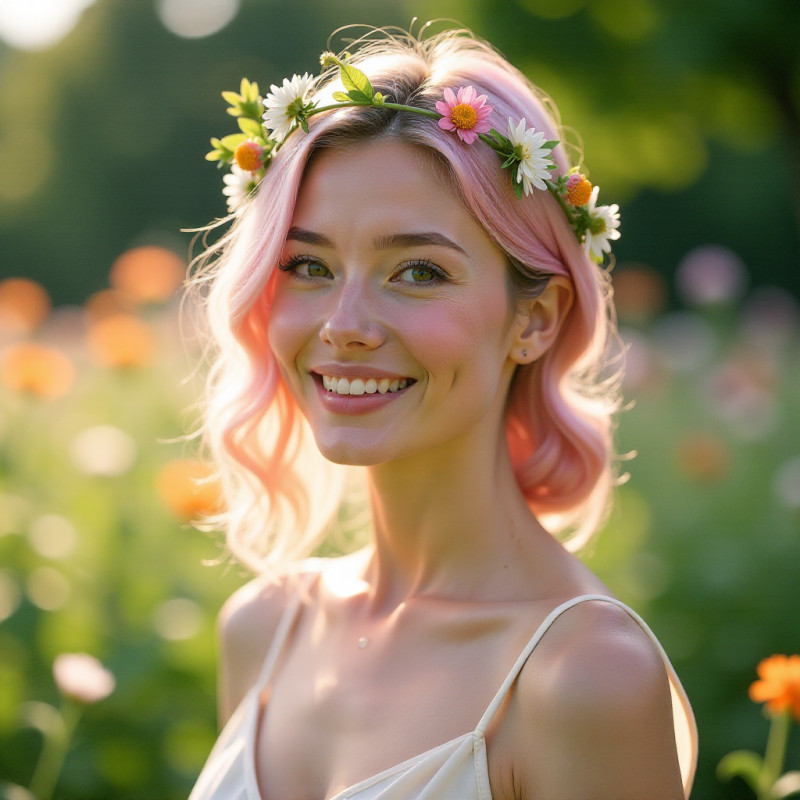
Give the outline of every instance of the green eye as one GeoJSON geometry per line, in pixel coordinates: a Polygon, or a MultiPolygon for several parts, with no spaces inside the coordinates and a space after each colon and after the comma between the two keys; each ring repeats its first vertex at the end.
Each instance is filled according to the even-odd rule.
{"type": "Polygon", "coordinates": [[[409,262],[393,279],[398,282],[410,284],[433,284],[438,283],[447,279],[446,273],[431,263],[426,261],[409,262]]]}
{"type": "Polygon", "coordinates": [[[416,266],[409,270],[411,278],[414,282],[427,282],[432,280],[436,277],[431,269],[427,266],[416,266]]]}
{"type": "Polygon", "coordinates": [[[325,277],[328,271],[327,267],[317,262],[308,262],[307,267],[307,274],[311,277],[325,277]]]}

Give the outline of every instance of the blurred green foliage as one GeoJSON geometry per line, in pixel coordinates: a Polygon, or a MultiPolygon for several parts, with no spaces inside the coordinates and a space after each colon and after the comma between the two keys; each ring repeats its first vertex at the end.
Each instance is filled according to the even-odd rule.
{"type": "MultiPolygon", "coordinates": [[[[731,245],[749,265],[756,281],[797,289],[800,164],[800,4],[792,0],[410,0],[401,3],[303,0],[275,5],[245,0],[233,21],[214,36],[188,39],[173,35],[159,22],[153,3],[96,0],[66,39],[39,53],[0,48],[0,248],[3,274],[26,274],[46,284],[58,302],[79,302],[103,284],[107,264],[120,249],[200,225],[224,213],[219,174],[202,163],[209,139],[226,129],[222,90],[236,88],[243,74],[266,86],[293,72],[313,71],[332,30],[351,22],[409,27],[412,18],[456,18],[493,42],[557,101],[565,124],[583,136],[586,163],[607,200],[624,203],[623,239],[615,249],[618,259],[649,263],[668,275],[689,246],[708,241],[731,245]]],[[[334,46],[343,44],[347,34],[334,38],[334,46]]]]}

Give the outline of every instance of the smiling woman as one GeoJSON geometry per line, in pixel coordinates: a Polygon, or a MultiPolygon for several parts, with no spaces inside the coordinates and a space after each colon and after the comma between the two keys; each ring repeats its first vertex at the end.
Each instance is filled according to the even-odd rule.
{"type": "Polygon", "coordinates": [[[222,609],[221,733],[191,799],[250,798],[498,800],[505,798],[675,800],[689,795],[697,751],[691,709],[669,661],[645,623],[571,554],[598,528],[614,482],[611,417],[618,406],[618,375],[609,370],[612,306],[602,257],[618,234],[617,208],[597,205],[598,190],[568,160],[556,124],[537,90],[489,46],[460,30],[424,39],[380,35],[346,56],[323,55],[324,76],[288,79],[261,103],[254,83],[226,96],[241,120],[242,135],[218,140],[210,157],[232,164],[232,175],[255,196],[235,195],[232,179],[225,190],[236,220],[229,234],[213,247],[200,274],[218,354],[209,378],[205,436],[225,482],[227,508],[215,522],[226,527],[232,553],[262,574],[235,594],[222,609]],[[338,559],[308,559],[341,500],[342,464],[361,469],[369,491],[370,545],[338,559]]]}

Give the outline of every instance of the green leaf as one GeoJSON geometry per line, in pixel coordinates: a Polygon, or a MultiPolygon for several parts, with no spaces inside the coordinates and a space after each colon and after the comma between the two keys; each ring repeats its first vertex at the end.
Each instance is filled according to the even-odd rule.
{"type": "Polygon", "coordinates": [[[250,136],[255,137],[263,136],[262,125],[256,121],[248,118],[240,117],[238,120],[239,127],[242,132],[250,136]]]}
{"type": "Polygon", "coordinates": [[[224,157],[224,153],[219,150],[213,150],[205,155],[205,160],[212,161],[219,161],[224,157]]]}
{"type": "Polygon", "coordinates": [[[369,80],[366,75],[355,67],[348,64],[344,64],[340,68],[341,77],[344,85],[352,99],[357,102],[371,102],[374,95],[374,91],[369,80]]]}
{"type": "Polygon", "coordinates": [[[348,94],[340,91],[333,92],[333,99],[339,102],[349,102],[350,98],[348,94]]]}
{"type": "Polygon", "coordinates": [[[234,92],[230,91],[222,91],[222,97],[232,106],[237,106],[240,100],[240,95],[234,92]]]}
{"type": "Polygon", "coordinates": [[[242,143],[248,138],[245,134],[232,134],[222,138],[220,141],[220,145],[224,148],[232,152],[242,143]]]}
{"type": "Polygon", "coordinates": [[[545,142],[540,146],[543,148],[553,149],[555,147],[560,143],[559,140],[549,140],[545,142]]]}
{"type": "Polygon", "coordinates": [[[758,793],[763,762],[763,757],[752,751],[741,750],[732,752],[723,757],[717,766],[716,773],[720,780],[727,781],[736,776],[743,778],[754,792],[758,793]]]}

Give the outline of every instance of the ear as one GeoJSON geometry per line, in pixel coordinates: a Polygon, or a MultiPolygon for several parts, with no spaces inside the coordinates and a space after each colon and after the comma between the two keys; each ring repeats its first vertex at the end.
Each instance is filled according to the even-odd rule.
{"type": "Polygon", "coordinates": [[[546,287],[540,295],[533,299],[525,301],[517,315],[517,332],[510,348],[510,358],[518,364],[527,364],[538,360],[554,343],[563,322],[573,303],[574,293],[572,282],[564,276],[556,275],[550,278],[546,287]]]}

